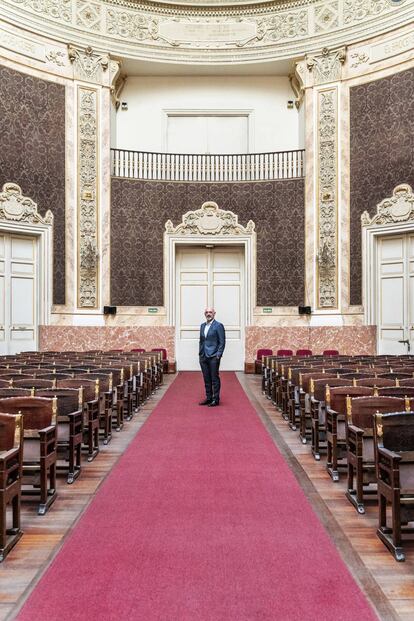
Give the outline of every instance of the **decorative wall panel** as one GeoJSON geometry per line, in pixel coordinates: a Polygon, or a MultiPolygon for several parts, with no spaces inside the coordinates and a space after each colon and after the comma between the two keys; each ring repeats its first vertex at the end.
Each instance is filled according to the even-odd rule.
{"type": "Polygon", "coordinates": [[[183,214],[191,210],[199,209],[205,201],[214,200],[222,210],[230,210],[236,214],[241,225],[247,226],[249,220],[255,221],[257,236],[257,305],[262,306],[295,306],[304,302],[304,181],[300,179],[255,183],[176,183],[141,181],[112,178],[111,231],[111,303],[115,305],[134,306],[163,306],[163,238],[164,226],[167,221],[180,222],[183,214]]]}
{"type": "Polygon", "coordinates": [[[394,188],[404,182],[414,187],[414,68],[379,80],[353,87],[350,91],[350,182],[351,186],[350,199],[350,303],[354,305],[362,304],[361,229],[361,215],[366,209],[372,217],[376,211],[376,206],[385,196],[391,196],[394,188]]]}
{"type": "Polygon", "coordinates": [[[65,304],[65,90],[64,86],[23,74],[0,65],[0,188],[4,183],[13,182],[20,186],[24,195],[29,196],[37,203],[39,212],[43,217],[50,208],[54,218],[53,304],[65,304]]]}

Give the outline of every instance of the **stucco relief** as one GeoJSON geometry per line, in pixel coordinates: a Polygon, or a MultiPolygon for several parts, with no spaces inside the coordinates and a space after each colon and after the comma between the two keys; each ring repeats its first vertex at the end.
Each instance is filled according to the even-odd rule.
{"type": "Polygon", "coordinates": [[[377,213],[371,218],[367,210],[361,216],[361,220],[362,226],[377,225],[406,222],[414,220],[414,195],[411,186],[407,184],[401,184],[394,188],[392,197],[382,200],[377,206],[377,213]]]}
{"type": "Polygon", "coordinates": [[[192,235],[244,235],[254,233],[255,227],[254,222],[250,219],[246,227],[238,223],[238,216],[232,212],[220,209],[216,202],[210,201],[202,205],[201,209],[185,213],[182,218],[182,223],[175,227],[169,219],[165,225],[165,230],[167,234],[192,235]]]}
{"type": "Polygon", "coordinates": [[[22,9],[31,13],[31,22],[37,16],[38,31],[61,40],[62,24],[66,30],[66,39],[81,45],[91,33],[101,36],[100,48],[109,49],[116,55],[126,50],[124,44],[132,43],[139,44],[132,52],[132,56],[138,57],[149,48],[156,49],[158,58],[193,59],[199,58],[206,62],[201,52],[206,49],[218,52],[206,61],[213,62],[227,53],[245,58],[259,58],[259,51],[270,57],[286,56],[286,49],[279,47],[278,43],[292,41],[297,56],[298,43],[302,52],[314,50],[315,36],[323,36],[323,45],[337,46],[355,39],[355,28],[363,30],[365,38],[383,32],[388,18],[393,28],[404,23],[410,5],[414,5],[414,0],[407,0],[397,5],[385,0],[345,0],[343,4],[337,0],[300,0],[296,2],[258,2],[254,4],[186,7],[180,3],[152,3],[124,0],[108,0],[101,2],[90,0],[2,0],[5,6],[19,8],[15,18],[21,17],[22,9]]]}
{"type": "Polygon", "coordinates": [[[327,48],[323,48],[321,53],[317,54],[308,55],[306,59],[308,70],[314,73],[314,84],[317,85],[337,81],[341,79],[341,66],[345,62],[346,56],[346,49],[342,48],[335,50],[330,50],[327,48]]]}
{"type": "Polygon", "coordinates": [[[24,222],[35,224],[40,224],[53,225],[53,214],[49,209],[43,218],[38,212],[37,205],[31,198],[23,196],[22,191],[19,185],[12,183],[5,183],[0,194],[0,220],[24,222]]]}

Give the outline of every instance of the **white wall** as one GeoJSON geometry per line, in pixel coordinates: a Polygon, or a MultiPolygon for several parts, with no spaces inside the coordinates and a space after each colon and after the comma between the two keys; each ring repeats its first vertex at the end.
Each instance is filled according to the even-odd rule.
{"type": "Polygon", "coordinates": [[[128,104],[128,111],[118,110],[116,118],[116,146],[120,148],[148,151],[166,151],[166,111],[171,110],[189,111],[200,110],[205,111],[252,110],[250,151],[259,152],[297,149],[301,143],[299,135],[299,116],[296,108],[287,109],[287,101],[295,99],[288,78],[283,76],[211,76],[193,77],[171,76],[143,77],[128,77],[120,99],[128,104]]]}

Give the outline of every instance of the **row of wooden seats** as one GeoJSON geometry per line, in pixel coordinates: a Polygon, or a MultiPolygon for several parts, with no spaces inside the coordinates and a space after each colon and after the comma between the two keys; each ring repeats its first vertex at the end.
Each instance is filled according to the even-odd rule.
{"type": "Polygon", "coordinates": [[[414,358],[409,356],[393,357],[386,356],[334,357],[314,356],[301,361],[296,357],[265,356],[262,365],[262,388],[264,393],[279,409],[292,430],[298,429],[300,440],[305,444],[309,442],[314,458],[319,461],[326,453],[326,468],[333,481],[338,481],[342,471],[347,471],[347,487],[346,496],[359,513],[364,513],[367,498],[379,500],[379,518],[378,535],[399,561],[405,558],[401,543],[403,531],[402,523],[414,518],[414,358]],[[400,463],[404,464],[405,471],[411,466],[411,485],[401,496],[401,488],[395,486],[397,481],[396,466],[400,463]],[[391,502],[392,526],[387,525],[386,502],[391,502]],[[385,424],[388,429],[384,436],[385,424]]]}
{"type": "Polygon", "coordinates": [[[122,429],[126,420],[130,420],[138,409],[162,383],[164,367],[161,352],[57,352],[39,353],[31,352],[0,358],[0,501],[0,561],[4,558],[21,536],[20,519],[20,499],[23,494],[37,499],[39,515],[45,514],[57,497],[56,475],[58,470],[64,471],[67,483],[73,483],[81,473],[81,450],[86,452],[88,461],[92,461],[99,452],[99,443],[107,444],[111,441],[113,425],[118,432],[122,429]],[[7,528],[9,507],[11,514],[11,526],[7,528]]]}

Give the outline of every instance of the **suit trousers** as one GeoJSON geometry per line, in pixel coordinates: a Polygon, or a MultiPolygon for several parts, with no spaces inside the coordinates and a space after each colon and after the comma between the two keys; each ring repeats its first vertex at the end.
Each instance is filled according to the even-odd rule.
{"type": "Polygon", "coordinates": [[[220,358],[215,357],[217,356],[209,357],[202,355],[199,358],[204,380],[205,386],[206,397],[209,401],[213,399],[219,402],[220,398],[220,391],[221,383],[219,375],[220,358]]]}

